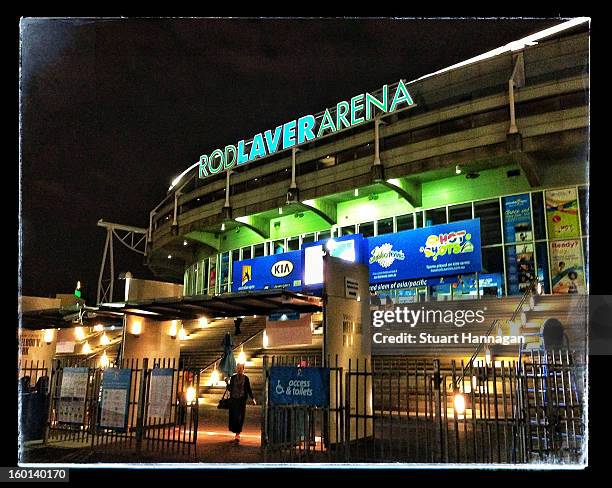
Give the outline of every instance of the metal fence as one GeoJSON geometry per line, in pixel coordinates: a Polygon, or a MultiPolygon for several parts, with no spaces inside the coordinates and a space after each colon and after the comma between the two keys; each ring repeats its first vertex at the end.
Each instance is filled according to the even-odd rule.
{"type": "MultiPolygon", "coordinates": [[[[404,358],[350,361],[345,372],[335,360],[330,379],[330,408],[270,405],[265,401],[262,440],[267,460],[283,462],[301,461],[514,464],[540,462],[578,462],[583,454],[584,444],[583,392],[585,365],[574,363],[568,351],[531,352],[519,363],[515,361],[472,362],[466,365],[462,362],[404,358]]],[[[300,364],[290,358],[276,358],[263,366],[300,364]]],[[[328,366],[328,359],[318,366],[328,366]]]]}
{"type": "Polygon", "coordinates": [[[120,449],[124,451],[134,449],[136,453],[143,450],[160,451],[181,454],[196,454],[198,424],[199,370],[184,369],[177,359],[148,359],[127,359],[117,366],[129,370],[129,385],[126,391],[127,414],[120,413],[125,422],[123,426],[110,427],[102,422],[103,384],[105,372],[113,370],[98,367],[93,361],[83,361],[69,360],[55,361],[52,373],[47,428],[44,442],[62,442],[75,447],[88,447],[96,451],[120,449]],[[170,400],[167,410],[160,416],[151,411],[152,375],[156,368],[161,368],[169,372],[166,387],[170,389],[170,400]],[[84,368],[84,378],[86,373],[86,384],[82,385],[85,397],[71,398],[68,383],[63,381],[66,369],[72,367],[84,368]],[[187,393],[191,387],[191,399],[187,393]]]}

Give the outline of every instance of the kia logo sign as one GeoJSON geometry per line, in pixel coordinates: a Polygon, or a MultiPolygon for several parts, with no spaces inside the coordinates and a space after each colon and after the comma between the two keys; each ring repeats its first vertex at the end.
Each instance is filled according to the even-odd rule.
{"type": "Polygon", "coordinates": [[[292,262],[287,260],[277,261],[272,267],[271,270],[271,274],[276,277],[282,278],[288,276],[293,270],[294,266],[292,262]]]}

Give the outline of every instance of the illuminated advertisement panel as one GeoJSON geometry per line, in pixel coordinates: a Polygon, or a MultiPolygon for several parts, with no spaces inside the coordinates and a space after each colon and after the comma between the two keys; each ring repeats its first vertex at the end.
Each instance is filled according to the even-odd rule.
{"type": "Polygon", "coordinates": [[[292,251],[289,252],[234,262],[233,269],[232,291],[236,292],[241,291],[248,291],[283,288],[288,290],[297,291],[302,289],[302,255],[301,251],[292,251]]]}

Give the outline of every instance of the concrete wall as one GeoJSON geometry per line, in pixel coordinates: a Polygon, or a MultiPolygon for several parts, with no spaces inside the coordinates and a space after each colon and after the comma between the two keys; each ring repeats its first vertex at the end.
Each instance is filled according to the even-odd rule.
{"type": "MultiPolygon", "coordinates": [[[[324,265],[324,276],[326,303],[324,326],[324,340],[323,355],[330,358],[330,364],[335,366],[337,357],[338,365],[345,372],[349,370],[349,361],[354,372],[359,361],[361,371],[367,360],[368,367],[371,371],[371,363],[369,333],[369,278],[367,266],[325,256],[324,265]],[[345,291],[345,278],[357,281],[359,300],[347,297],[345,291]]],[[[371,377],[353,377],[351,388],[351,413],[372,414],[372,388],[371,377]],[[357,391],[355,381],[360,383],[357,391]],[[355,395],[359,390],[359,400],[355,395]]],[[[361,418],[359,432],[360,437],[371,435],[373,426],[370,420],[365,429],[361,418]]],[[[356,419],[351,419],[350,427],[350,439],[356,439],[356,419]]],[[[332,374],[330,380],[330,392],[336,391],[336,375],[332,374]]],[[[330,395],[330,408],[336,408],[335,395],[330,395]]],[[[330,429],[331,443],[335,441],[335,430],[330,429]]],[[[335,425],[335,419],[330,418],[330,424],[335,425]]]]}
{"type": "Polygon", "coordinates": [[[181,326],[180,321],[158,321],[133,315],[126,315],[126,325],[124,349],[124,359],[137,359],[141,362],[144,358],[149,358],[149,367],[152,367],[152,362],[154,358],[178,359],[180,356],[180,341],[178,338],[178,332],[181,326]],[[172,337],[169,332],[175,326],[177,336],[172,337]],[[141,330],[139,334],[135,336],[137,329],[141,330]]]}
{"type": "Polygon", "coordinates": [[[157,298],[175,297],[179,297],[183,295],[183,285],[167,282],[131,278],[126,280],[126,285],[128,288],[128,300],[141,300],[157,298]]]}

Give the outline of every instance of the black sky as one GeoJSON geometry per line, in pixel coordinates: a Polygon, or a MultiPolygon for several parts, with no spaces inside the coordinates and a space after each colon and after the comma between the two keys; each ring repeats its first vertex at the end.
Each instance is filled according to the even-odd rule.
{"type": "MultiPolygon", "coordinates": [[[[557,19],[517,20],[376,20],[156,19],[93,20],[24,19],[21,31],[21,122],[23,265],[23,295],[49,296],[72,292],[77,279],[82,281],[88,303],[94,303],[105,234],[95,223],[100,219],[147,228],[149,211],[163,198],[172,178],[210,151],[305,114],[315,113],[337,102],[403,78],[411,80],[561,22],[557,19]]],[[[129,270],[137,277],[151,277],[140,256],[117,247],[117,272],[129,270]]]]}

